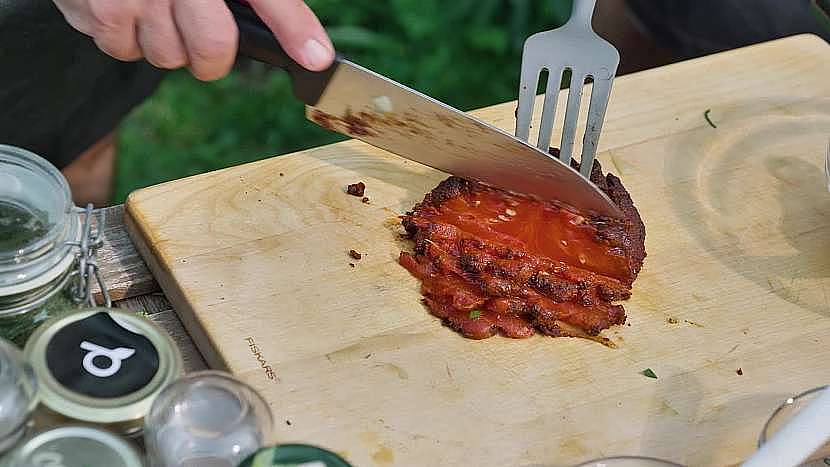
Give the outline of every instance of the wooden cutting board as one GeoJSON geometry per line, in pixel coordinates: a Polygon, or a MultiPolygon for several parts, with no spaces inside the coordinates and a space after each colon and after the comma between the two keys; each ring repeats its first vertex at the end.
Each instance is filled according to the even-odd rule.
{"type": "MultiPolygon", "coordinates": [[[[630,324],[605,332],[619,347],[614,350],[587,340],[560,338],[466,340],[443,326],[420,305],[419,283],[396,263],[399,251],[411,246],[399,238],[398,218],[446,175],[353,140],[171,182],[132,193],[126,206],[133,238],[185,324],[213,366],[228,369],[264,393],[276,418],[274,441],[317,443],[342,453],[357,466],[406,465],[561,466],[604,455],[642,454],[694,465],[722,465],[738,462],[751,453],[769,413],[788,395],[830,382],[830,198],[822,169],[830,131],[830,46],[814,36],[798,36],[622,77],[616,81],[601,142],[600,162],[623,179],[646,221],[648,259],[626,307],[630,324]],[[343,193],[347,183],[365,181],[370,204],[343,193]],[[348,257],[350,248],[364,254],[359,262],[348,257]],[[640,373],[650,367],[659,377],[651,380],[640,373]]],[[[473,112],[507,130],[513,129],[515,102],[473,112]]]]}

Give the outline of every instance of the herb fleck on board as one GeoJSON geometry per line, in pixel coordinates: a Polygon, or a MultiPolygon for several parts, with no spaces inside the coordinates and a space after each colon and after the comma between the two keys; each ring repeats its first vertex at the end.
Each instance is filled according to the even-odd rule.
{"type": "Polygon", "coordinates": [[[647,368],[642,371],[642,373],[643,375],[649,378],[656,379],[658,378],[654,371],[650,368],[647,368]]]}
{"type": "Polygon", "coordinates": [[[711,109],[706,109],[704,113],[704,117],[707,122],[711,127],[716,129],[717,127],[714,122],[710,119],[709,115],[711,111],[711,109]]]}

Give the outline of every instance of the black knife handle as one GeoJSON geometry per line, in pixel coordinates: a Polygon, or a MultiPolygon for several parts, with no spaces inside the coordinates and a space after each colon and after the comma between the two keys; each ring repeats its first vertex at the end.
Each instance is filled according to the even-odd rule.
{"type": "Polygon", "coordinates": [[[236,21],[239,31],[239,55],[276,66],[285,70],[291,77],[295,96],[308,105],[315,105],[318,101],[335,70],[337,65],[336,61],[326,70],[315,72],[307,70],[290,58],[285,52],[270,30],[249,5],[236,0],[225,0],[236,21]]]}

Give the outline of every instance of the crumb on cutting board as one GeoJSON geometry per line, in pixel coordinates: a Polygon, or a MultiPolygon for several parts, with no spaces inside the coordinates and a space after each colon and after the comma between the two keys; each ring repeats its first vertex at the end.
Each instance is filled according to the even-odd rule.
{"type": "Polygon", "coordinates": [[[347,193],[353,196],[360,197],[364,196],[366,186],[362,181],[357,183],[348,185],[347,189],[347,193]]]}

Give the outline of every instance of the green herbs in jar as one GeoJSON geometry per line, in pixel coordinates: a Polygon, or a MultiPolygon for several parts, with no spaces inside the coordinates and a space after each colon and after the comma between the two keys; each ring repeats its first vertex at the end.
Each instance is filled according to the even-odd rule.
{"type": "Polygon", "coordinates": [[[0,200],[0,250],[5,251],[20,250],[34,243],[45,236],[48,232],[47,221],[44,214],[39,214],[17,204],[2,200],[0,200]]]}
{"type": "Polygon", "coordinates": [[[76,307],[73,296],[78,294],[78,262],[81,240],[84,235],[80,212],[73,204],[68,183],[60,171],[48,161],[24,149],[0,144],[0,335],[20,346],[41,322],[76,307]]]}
{"type": "MultiPolygon", "coordinates": [[[[49,319],[77,309],[78,307],[70,297],[67,287],[56,290],[54,294],[42,303],[27,308],[21,313],[6,317],[0,317],[0,337],[8,340],[17,346],[22,348],[33,331],[43,322],[49,319]]],[[[4,297],[0,297],[0,308],[2,308],[4,297]]]]}

